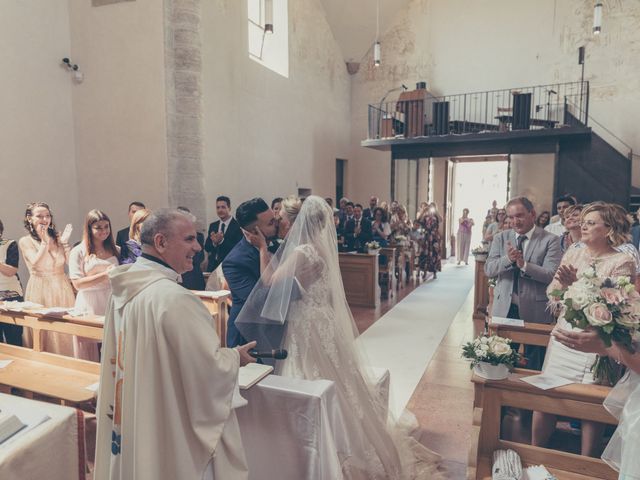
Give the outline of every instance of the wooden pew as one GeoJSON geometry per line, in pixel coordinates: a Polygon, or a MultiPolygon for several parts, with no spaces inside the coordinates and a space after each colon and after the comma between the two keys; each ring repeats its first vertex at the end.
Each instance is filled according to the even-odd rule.
{"type": "Polygon", "coordinates": [[[545,391],[532,386],[520,379],[536,372],[516,369],[510,378],[498,381],[486,380],[476,375],[472,377],[475,393],[472,436],[467,473],[467,480],[490,480],[493,457],[493,451],[500,449],[513,449],[519,454],[524,466],[542,464],[560,480],[582,480],[593,479],[616,480],[618,477],[616,472],[600,459],[513,442],[500,439],[501,409],[506,406],[555,414],[561,416],[590,420],[616,426],[617,420],[604,409],[602,403],[610,391],[608,386],[574,384],[545,391]]]}
{"type": "Polygon", "coordinates": [[[34,341],[33,349],[0,343],[0,360],[12,360],[11,364],[0,370],[0,392],[11,393],[12,388],[21,390],[26,397],[31,398],[35,395],[43,397],[60,404],[83,408],[94,399],[96,393],[85,388],[98,382],[100,367],[99,363],[73,358],[41,351],[40,332],[49,331],[80,336],[101,341],[103,330],[103,317],[89,317],[81,318],[66,316],[58,317],[29,312],[0,311],[0,322],[32,328],[34,341]]]}
{"type": "Polygon", "coordinates": [[[528,345],[533,345],[546,347],[549,341],[549,336],[555,325],[524,322],[524,327],[496,324],[492,323],[491,317],[489,319],[488,326],[490,335],[498,335],[502,337],[511,339],[513,342],[528,345]]]}

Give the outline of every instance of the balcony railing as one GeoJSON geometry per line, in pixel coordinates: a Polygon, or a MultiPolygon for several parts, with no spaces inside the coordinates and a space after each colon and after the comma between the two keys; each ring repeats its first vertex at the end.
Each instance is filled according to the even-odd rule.
{"type": "Polygon", "coordinates": [[[403,92],[398,100],[369,106],[368,119],[368,139],[429,137],[444,135],[546,129],[567,126],[569,117],[565,113],[570,105],[578,105],[572,118],[577,118],[582,125],[586,125],[588,117],[589,83],[585,81],[460,94],[434,97],[426,89],[403,92]]]}

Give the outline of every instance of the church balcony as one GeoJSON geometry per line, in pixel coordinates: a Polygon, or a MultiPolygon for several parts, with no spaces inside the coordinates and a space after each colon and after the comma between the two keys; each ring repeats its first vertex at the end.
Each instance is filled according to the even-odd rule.
{"type": "Polygon", "coordinates": [[[502,143],[512,145],[533,140],[538,143],[548,140],[555,143],[559,137],[589,134],[588,126],[589,82],[583,81],[440,96],[433,96],[424,88],[403,92],[396,101],[386,102],[384,98],[379,104],[368,106],[368,138],[361,142],[362,146],[388,151],[411,146],[419,148],[468,144],[474,144],[474,149],[483,144],[496,146],[502,143]]]}

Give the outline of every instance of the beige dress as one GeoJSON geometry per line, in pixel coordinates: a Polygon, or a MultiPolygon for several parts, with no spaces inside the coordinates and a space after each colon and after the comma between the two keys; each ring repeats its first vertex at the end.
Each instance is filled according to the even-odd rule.
{"type": "MultiPolygon", "coordinates": [[[[592,384],[595,380],[590,370],[596,358],[596,354],[580,352],[567,347],[557,341],[551,336],[548,347],[543,368],[543,373],[559,376],[577,383],[592,384]]],[[[607,277],[630,276],[633,280],[636,270],[634,258],[626,253],[620,252],[593,259],[586,248],[577,248],[573,245],[565,254],[560,265],[571,265],[576,268],[578,276],[594,263],[597,276],[603,278],[607,277]]],[[[571,326],[564,318],[560,316],[556,326],[565,330],[581,330],[571,326]]],[[[554,279],[547,289],[548,294],[553,290],[562,288],[559,282],[554,279]]]]}
{"type": "MultiPolygon", "coordinates": [[[[46,307],[74,307],[75,298],[71,284],[64,270],[66,260],[65,251],[61,245],[47,252],[37,266],[33,264],[41,243],[28,235],[19,240],[20,253],[24,260],[29,271],[30,277],[26,287],[24,297],[25,301],[29,301],[41,304],[46,307]]],[[[42,332],[42,347],[43,351],[69,356],[73,356],[73,345],[72,336],[53,332],[42,332]]],[[[32,345],[32,336],[30,328],[25,330],[24,340],[25,346],[32,345]]]]}

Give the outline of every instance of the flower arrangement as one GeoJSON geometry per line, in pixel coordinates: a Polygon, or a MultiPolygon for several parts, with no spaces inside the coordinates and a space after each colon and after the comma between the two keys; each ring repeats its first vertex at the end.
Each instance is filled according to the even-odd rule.
{"type": "Polygon", "coordinates": [[[472,249],[471,253],[474,255],[488,255],[489,251],[486,245],[482,244],[472,249]]]}
{"type": "MultiPolygon", "coordinates": [[[[629,277],[625,276],[614,278],[599,278],[593,265],[582,273],[579,278],[566,289],[557,289],[551,292],[553,299],[549,305],[561,314],[570,325],[579,329],[594,328],[606,346],[611,347],[613,340],[631,352],[635,351],[632,341],[633,337],[640,329],[640,297],[629,277]]],[[[612,385],[619,379],[620,369],[607,357],[597,356],[591,370],[597,382],[612,385]]]]}
{"type": "Polygon", "coordinates": [[[394,236],[394,238],[397,243],[401,244],[407,241],[407,237],[405,235],[399,234],[394,236]]]}
{"type": "Polygon", "coordinates": [[[514,367],[519,358],[519,354],[511,346],[511,340],[496,335],[492,336],[483,335],[478,337],[474,340],[463,345],[462,350],[462,357],[471,360],[471,369],[481,362],[485,362],[491,365],[504,365],[509,368],[514,367]]]}
{"type": "Polygon", "coordinates": [[[367,242],[365,245],[368,250],[377,250],[381,248],[379,243],[376,241],[369,241],[371,242],[367,242]]]}

